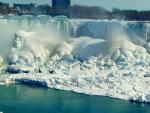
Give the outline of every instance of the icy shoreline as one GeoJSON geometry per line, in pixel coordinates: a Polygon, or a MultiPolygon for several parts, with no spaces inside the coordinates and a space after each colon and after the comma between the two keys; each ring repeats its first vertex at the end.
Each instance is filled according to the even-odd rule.
{"type": "MultiPolygon", "coordinates": [[[[33,84],[38,86],[42,86],[50,88],[58,89],[63,90],[73,91],[77,93],[81,93],[91,95],[95,95],[106,96],[114,98],[122,99],[136,102],[149,103],[150,103],[150,72],[149,74],[150,67],[144,67],[140,65],[138,66],[130,66],[128,65],[123,67],[115,66],[110,67],[108,66],[110,65],[97,67],[96,64],[96,60],[98,59],[94,58],[88,62],[85,63],[77,62],[60,61],[55,67],[54,70],[49,73],[46,72],[38,73],[33,72],[29,73],[9,74],[10,75],[4,74],[6,75],[0,76],[0,81],[7,84],[8,83],[13,83],[17,82],[25,84],[33,84]],[[95,64],[93,61],[95,60],[95,64]]],[[[42,67],[41,70],[42,72],[42,67]]]]}

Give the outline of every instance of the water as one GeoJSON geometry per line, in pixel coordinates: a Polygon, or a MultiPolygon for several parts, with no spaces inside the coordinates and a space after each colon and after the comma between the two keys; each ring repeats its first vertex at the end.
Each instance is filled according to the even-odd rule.
{"type": "Polygon", "coordinates": [[[5,113],[150,113],[150,105],[135,104],[129,103],[131,102],[121,100],[113,99],[106,97],[94,96],[90,96],[81,94],[77,94],[72,92],[55,90],[44,88],[32,86],[28,86],[16,84],[12,85],[4,86],[0,86],[0,110],[4,112],[5,113]]]}

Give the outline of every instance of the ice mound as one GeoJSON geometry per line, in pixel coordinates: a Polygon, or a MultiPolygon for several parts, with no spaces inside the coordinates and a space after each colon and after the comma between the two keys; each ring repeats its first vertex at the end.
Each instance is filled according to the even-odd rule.
{"type": "Polygon", "coordinates": [[[115,39],[106,40],[98,39],[94,39],[87,37],[81,37],[77,39],[74,39],[71,44],[72,45],[74,49],[74,53],[78,55],[81,60],[84,60],[89,58],[93,56],[96,57],[107,58],[111,58],[111,55],[113,60],[118,59],[114,57],[119,57],[120,55],[120,50],[123,54],[123,51],[127,56],[127,54],[129,55],[130,53],[128,51],[132,52],[136,50],[136,45],[135,45],[131,42],[126,39],[122,38],[118,39],[113,38],[115,39]]]}
{"type": "Polygon", "coordinates": [[[29,65],[35,62],[36,61],[42,61],[46,59],[55,55],[62,56],[71,54],[72,50],[72,47],[66,42],[62,39],[59,39],[55,37],[51,36],[46,36],[42,34],[36,32],[32,32],[21,31],[17,32],[15,34],[13,46],[11,49],[11,54],[9,56],[9,63],[12,64],[17,64],[15,63],[23,64],[27,64],[29,65]]]}
{"type": "Polygon", "coordinates": [[[29,66],[37,62],[45,61],[46,60],[50,58],[53,60],[64,58],[70,59],[69,55],[72,55],[72,59],[76,58],[77,60],[84,61],[93,57],[103,58],[106,59],[110,59],[115,62],[119,64],[123,62],[140,62],[144,62],[148,61],[149,57],[149,55],[144,47],[137,45],[136,45],[124,37],[118,37],[107,40],[99,39],[94,39],[89,37],[85,37],[73,38],[66,40],[56,37],[53,36],[55,35],[47,35],[36,32],[19,31],[15,33],[13,43],[13,47],[11,48],[11,52],[8,57],[9,64],[16,64],[27,65],[29,66]]]}

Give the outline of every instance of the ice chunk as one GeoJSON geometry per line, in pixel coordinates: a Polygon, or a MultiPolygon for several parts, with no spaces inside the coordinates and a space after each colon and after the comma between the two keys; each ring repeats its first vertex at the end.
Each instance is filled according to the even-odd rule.
{"type": "Polygon", "coordinates": [[[21,69],[16,66],[11,65],[13,66],[8,66],[7,68],[7,72],[11,73],[12,74],[17,74],[22,72],[21,69]]]}
{"type": "Polygon", "coordinates": [[[114,61],[118,60],[118,59],[120,55],[120,50],[118,49],[116,49],[111,56],[111,59],[114,61]]]}

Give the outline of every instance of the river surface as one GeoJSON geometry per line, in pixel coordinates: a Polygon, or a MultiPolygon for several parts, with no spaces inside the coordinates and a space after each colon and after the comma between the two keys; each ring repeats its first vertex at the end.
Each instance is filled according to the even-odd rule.
{"type": "Polygon", "coordinates": [[[10,85],[5,86],[7,85],[0,86],[0,111],[3,111],[3,113],[150,113],[150,105],[146,104],[134,104],[127,101],[98,96],[90,96],[82,94],[79,94],[72,92],[55,90],[41,87],[29,86],[17,84],[12,84],[10,85]]]}

